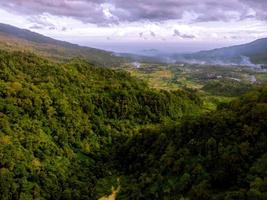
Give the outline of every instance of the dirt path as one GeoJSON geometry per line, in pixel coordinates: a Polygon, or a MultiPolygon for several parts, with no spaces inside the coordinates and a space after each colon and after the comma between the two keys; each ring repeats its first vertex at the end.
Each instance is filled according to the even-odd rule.
{"type": "Polygon", "coordinates": [[[97,200],[116,200],[116,196],[120,189],[120,185],[116,190],[113,186],[112,189],[112,193],[108,196],[102,197],[97,200]]]}

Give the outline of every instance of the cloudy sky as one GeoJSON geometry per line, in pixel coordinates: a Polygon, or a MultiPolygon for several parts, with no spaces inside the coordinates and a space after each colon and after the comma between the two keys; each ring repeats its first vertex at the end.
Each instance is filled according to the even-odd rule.
{"type": "Polygon", "coordinates": [[[76,43],[86,45],[117,51],[125,51],[155,48],[166,51],[193,51],[243,43],[267,36],[267,0],[159,0],[0,0],[0,22],[5,23],[32,30],[51,37],[76,43]]]}

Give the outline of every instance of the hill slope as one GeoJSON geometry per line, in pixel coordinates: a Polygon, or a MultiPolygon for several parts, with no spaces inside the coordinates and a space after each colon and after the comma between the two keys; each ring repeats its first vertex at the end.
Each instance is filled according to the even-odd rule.
{"type": "Polygon", "coordinates": [[[60,61],[68,60],[74,57],[80,57],[87,60],[92,63],[105,66],[115,66],[125,61],[123,58],[113,55],[113,53],[102,50],[99,50],[94,48],[84,47],[66,42],[53,39],[31,31],[24,29],[20,29],[16,27],[5,24],[0,24],[0,46],[2,49],[13,50],[25,50],[30,51],[52,59],[56,61],[62,60],[60,61]]]}
{"type": "Polygon", "coordinates": [[[126,73],[103,68],[98,68],[78,59],[62,64],[50,62],[32,54],[0,51],[0,199],[14,200],[23,199],[96,199],[111,192],[111,187],[120,188],[117,199],[182,199],[203,200],[266,199],[267,143],[267,88],[259,88],[228,104],[221,105],[217,111],[201,116],[197,115],[201,105],[200,100],[194,92],[184,91],[159,91],[148,88],[146,84],[131,77],[126,73]]]}
{"type": "Polygon", "coordinates": [[[50,62],[32,54],[17,52],[0,51],[0,199],[97,199],[96,187],[97,183],[102,177],[107,176],[112,172],[106,167],[113,162],[108,162],[111,153],[113,144],[120,144],[126,138],[137,133],[140,127],[156,124],[168,120],[179,120],[183,115],[195,113],[200,107],[199,99],[192,93],[181,91],[171,92],[151,90],[142,81],[131,78],[126,72],[117,72],[109,69],[96,67],[78,59],[62,64],[50,62]]]}
{"type": "Polygon", "coordinates": [[[222,106],[215,112],[207,114],[197,118],[191,118],[184,121],[179,126],[165,126],[155,129],[143,129],[140,134],[133,137],[125,143],[116,148],[117,152],[113,160],[116,161],[120,176],[120,184],[121,188],[118,199],[160,199],[217,200],[263,200],[267,198],[267,104],[267,87],[251,92],[227,105],[222,106]]]}
{"type": "Polygon", "coordinates": [[[206,51],[201,51],[196,53],[190,54],[182,55],[177,58],[177,60],[182,60],[184,59],[190,61],[191,60],[201,61],[214,64],[218,63],[221,64],[226,63],[224,64],[234,63],[244,65],[263,64],[267,64],[267,38],[262,38],[264,39],[259,39],[250,43],[222,48],[206,51]]]}

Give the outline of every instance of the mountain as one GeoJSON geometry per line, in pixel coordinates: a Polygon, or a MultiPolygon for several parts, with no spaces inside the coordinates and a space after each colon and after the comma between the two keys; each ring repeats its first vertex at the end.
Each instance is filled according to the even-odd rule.
{"type": "Polygon", "coordinates": [[[75,57],[80,57],[92,63],[105,66],[115,66],[120,64],[125,61],[125,59],[117,56],[110,52],[93,48],[81,46],[67,42],[56,40],[34,32],[25,29],[21,29],[16,27],[5,24],[0,23],[0,48],[8,50],[24,50],[33,52],[38,54],[47,58],[53,59],[55,61],[65,61],[75,57]]]}
{"type": "Polygon", "coordinates": [[[183,61],[201,62],[215,64],[233,64],[248,65],[263,64],[267,64],[267,38],[262,38],[246,44],[239,45],[221,48],[215,49],[214,50],[202,51],[196,53],[180,55],[176,55],[176,60],[180,61],[185,60],[183,61]]]}
{"type": "Polygon", "coordinates": [[[140,54],[126,53],[116,53],[116,55],[123,57],[128,60],[132,62],[136,62],[149,63],[166,63],[166,58],[164,57],[156,56],[152,56],[140,54]]]}

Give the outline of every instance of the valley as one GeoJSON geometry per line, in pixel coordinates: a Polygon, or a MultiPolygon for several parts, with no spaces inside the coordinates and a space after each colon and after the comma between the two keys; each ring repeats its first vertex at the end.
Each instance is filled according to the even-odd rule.
{"type": "Polygon", "coordinates": [[[133,76],[143,80],[147,81],[150,87],[160,90],[169,90],[186,89],[198,91],[199,94],[202,98],[204,103],[208,109],[215,109],[217,104],[230,101],[239,96],[247,92],[258,85],[265,85],[267,82],[267,74],[265,71],[242,66],[224,66],[192,64],[173,64],[151,63],[139,63],[138,65],[129,63],[123,66],[123,69],[129,72],[133,76]]]}
{"type": "Polygon", "coordinates": [[[186,62],[166,62],[152,57],[121,55],[55,40],[28,31],[0,25],[0,101],[0,199],[7,200],[55,200],[93,200],[97,199],[128,200],[146,199],[173,200],[265,200],[267,196],[267,80],[267,74],[265,70],[242,65],[191,64],[186,62]]]}

